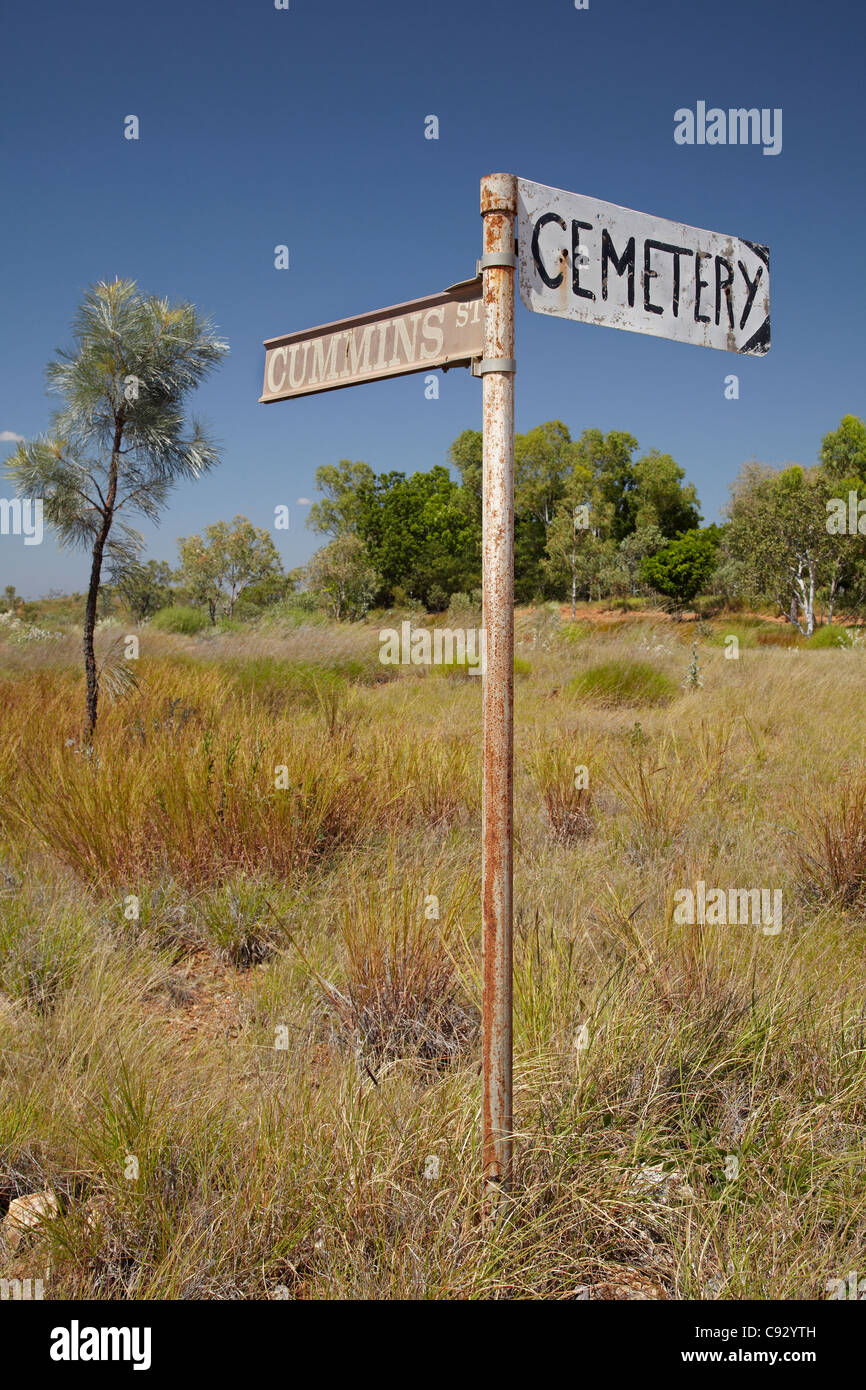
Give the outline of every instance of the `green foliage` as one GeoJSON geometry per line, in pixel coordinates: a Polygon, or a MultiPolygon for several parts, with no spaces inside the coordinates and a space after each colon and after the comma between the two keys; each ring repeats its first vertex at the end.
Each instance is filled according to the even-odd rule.
{"type": "Polygon", "coordinates": [[[246,517],[237,514],[231,524],[218,522],[206,527],[203,536],[196,535],[178,540],[182,579],[193,601],[207,606],[212,623],[218,612],[231,619],[238,598],[250,585],[270,580],[278,581],[282,574],[280,558],[268,531],[254,527],[246,517]]]}
{"type": "Polygon", "coordinates": [[[380,589],[375,595],[377,603],[387,603],[398,585],[405,589],[410,599],[432,608],[446,601],[450,592],[473,587],[477,580],[480,552],[480,536],[467,499],[444,466],[438,465],[426,473],[415,473],[408,477],[398,472],[380,475],[373,486],[361,491],[359,530],[370,563],[380,578],[380,589]]]}
{"type": "Polygon", "coordinates": [[[820,595],[830,616],[843,596],[852,605],[863,595],[866,578],[863,546],[860,536],[827,532],[828,502],[839,494],[840,486],[822,467],[807,469],[795,466],[779,470],[752,462],[743,469],[734,486],[729,510],[730,522],[725,538],[726,552],[741,565],[743,589],[756,600],[770,601],[805,636],[811,636],[816,623],[816,598],[820,595]]]}
{"type": "Polygon", "coordinates": [[[144,621],[171,602],[171,569],[167,563],[151,560],[144,564],[136,562],[127,568],[117,583],[117,593],[138,621],[144,621]]]}
{"type": "Polygon", "coordinates": [[[266,574],[264,578],[251,583],[245,587],[236,604],[236,614],[240,617],[249,617],[282,603],[293,593],[295,581],[291,576],[273,571],[266,574]]]}
{"type": "Polygon", "coordinates": [[[850,648],[851,644],[851,636],[847,628],[825,624],[816,629],[804,644],[810,649],[827,649],[850,648]]]}
{"type": "Polygon", "coordinates": [[[377,574],[369,560],[366,548],[359,537],[347,532],[340,534],[314,554],[306,567],[305,576],[309,587],[322,598],[336,620],[359,620],[370,607],[377,585],[377,574]]]}
{"type": "Polygon", "coordinates": [[[642,561],[641,574],[645,582],[679,606],[688,602],[698,594],[715,569],[717,550],[716,536],[709,531],[689,530],[654,554],[648,556],[642,561]]]}
{"type": "Polygon", "coordinates": [[[375,482],[375,475],[368,464],[344,459],[337,465],[322,465],[316,471],[315,478],[317,489],[324,494],[323,499],[314,503],[310,509],[307,524],[312,530],[335,537],[342,535],[357,533],[359,529],[362,499],[375,482]]]}
{"type": "Polygon", "coordinates": [[[853,480],[856,485],[866,486],[866,422],[849,413],[843,417],[837,430],[829,433],[823,439],[820,451],[820,462],[830,478],[841,481],[853,480]]]}
{"type": "Polygon", "coordinates": [[[202,610],[188,606],[173,605],[157,610],[149,624],[156,630],[177,635],[194,635],[210,625],[208,617],[202,610]]]}
{"type": "Polygon", "coordinates": [[[463,502],[478,531],[481,529],[483,496],[483,436],[481,430],[464,430],[450,446],[448,457],[450,464],[458,470],[461,480],[463,502]]]}
{"type": "Polygon", "coordinates": [[[701,519],[696,489],[693,484],[683,485],[685,474],[670,455],[661,453],[654,449],[637,461],[634,467],[634,489],[631,500],[631,512],[635,529],[656,528],[664,538],[672,539],[681,533],[698,527],[701,519]]]}
{"type": "MultiPolygon", "coordinates": [[[[697,496],[672,458],[655,450],[633,462],[637,441],[629,434],[588,429],[575,441],[564,423],[554,419],[515,436],[515,600],[520,603],[561,596],[564,588],[581,596],[634,592],[637,570],[631,551],[620,559],[616,546],[638,528],[647,536],[668,538],[699,523],[697,496]],[[575,524],[576,507],[586,513],[587,521],[575,524]]],[[[461,477],[458,484],[441,464],[426,472],[375,474],[366,463],[344,460],[317,470],[316,480],[323,497],[312,506],[308,523],[312,529],[335,537],[358,535],[380,580],[373,600],[377,606],[422,604],[430,611],[444,611],[451,593],[471,591],[480,584],[483,453],[481,432],[466,429],[452,442],[447,459],[461,477]]]]}
{"type": "Polygon", "coordinates": [[[677,688],[667,675],[649,664],[639,661],[613,660],[592,666],[572,679],[568,688],[571,694],[605,705],[616,706],[638,706],[666,704],[677,694],[677,688]]]}

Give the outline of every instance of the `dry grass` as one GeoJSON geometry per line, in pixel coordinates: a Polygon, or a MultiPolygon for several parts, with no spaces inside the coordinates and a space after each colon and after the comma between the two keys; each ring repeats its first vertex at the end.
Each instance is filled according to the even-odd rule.
{"type": "Polygon", "coordinates": [[[431,680],[414,667],[382,680],[375,628],[316,626],[177,638],[143,631],[138,691],[104,708],[92,757],[79,749],[81,683],[73,640],[0,652],[4,721],[0,765],[0,1213],[15,1195],[51,1187],[63,1214],[21,1247],[9,1275],[52,1275],[45,1296],[105,1298],[438,1298],[515,1297],[822,1298],[828,1281],[861,1266],[866,1230],[862,1135],[866,1114],[862,724],[863,652],[750,647],[730,662],[712,637],[699,643],[703,689],[682,691],[692,632],[632,620],[606,635],[563,639],[549,610],[520,618],[521,652],[532,660],[517,693],[515,919],[516,1174],[502,1222],[486,1233],[479,1224],[479,683],[431,680]],[[678,925],[672,893],[696,883],[783,888],[784,931],[678,925]],[[601,662],[649,664],[678,693],[643,707],[575,698],[569,683],[601,662]],[[576,767],[589,767],[589,787],[575,786],[576,767]]]}
{"type": "Polygon", "coordinates": [[[821,787],[811,800],[795,803],[794,814],[798,829],[796,852],[801,881],[807,892],[818,898],[850,908],[863,908],[866,903],[866,769],[861,765],[846,773],[829,788],[821,787]]]}

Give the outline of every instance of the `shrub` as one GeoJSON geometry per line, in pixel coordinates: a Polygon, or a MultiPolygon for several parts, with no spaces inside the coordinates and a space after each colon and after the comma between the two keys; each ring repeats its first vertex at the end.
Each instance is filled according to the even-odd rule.
{"type": "Polygon", "coordinates": [[[811,800],[796,799],[794,817],[799,827],[796,855],[801,885],[810,896],[849,907],[866,905],[866,768],[859,768],[831,791],[823,791],[811,800]]]}
{"type": "Polygon", "coordinates": [[[188,606],[172,605],[158,611],[149,622],[155,630],[177,635],[194,635],[209,626],[209,617],[202,611],[188,606]]]}
{"type": "Polygon", "coordinates": [[[463,592],[456,592],[451,594],[448,606],[448,623],[454,626],[474,624],[480,617],[480,604],[476,604],[471,596],[463,592]]]}
{"type": "Polygon", "coordinates": [[[208,938],[220,957],[235,968],[242,970],[266,961],[274,954],[278,933],[267,902],[267,891],[263,885],[242,878],[233,883],[222,885],[214,895],[204,901],[201,908],[208,938]]]}
{"type": "Polygon", "coordinates": [[[642,561],[641,578],[653,588],[681,607],[699,593],[715,568],[717,547],[715,537],[710,527],[702,531],[696,530],[688,531],[671,541],[661,550],[642,561]]]}
{"type": "Polygon", "coordinates": [[[639,706],[667,703],[677,694],[677,687],[669,677],[648,663],[624,660],[613,660],[596,665],[577,675],[570,681],[568,689],[572,694],[607,705],[639,706]]]}
{"type": "Polygon", "coordinates": [[[585,786],[579,786],[578,769],[579,753],[569,744],[550,745],[537,735],[527,760],[527,767],[541,793],[547,813],[552,837],[556,843],[569,844],[589,834],[593,831],[591,774],[585,786]]]}
{"type": "Polygon", "coordinates": [[[368,1069],[377,1069],[385,1062],[407,1057],[437,1068],[454,1062],[473,1044],[478,1028],[478,1013],[464,994],[449,944],[448,923],[426,920],[412,890],[389,879],[383,885],[360,885],[344,906],[339,929],[343,951],[343,980],[340,988],[321,980],[330,1008],[346,1041],[357,1051],[368,1069]]]}
{"type": "Polygon", "coordinates": [[[816,629],[804,644],[810,649],[830,649],[847,648],[851,646],[851,639],[848,630],[842,627],[829,624],[824,624],[816,629]]]}

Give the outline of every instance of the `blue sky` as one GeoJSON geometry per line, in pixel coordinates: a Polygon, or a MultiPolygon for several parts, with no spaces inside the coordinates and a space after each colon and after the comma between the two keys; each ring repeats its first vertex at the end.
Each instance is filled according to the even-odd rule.
{"type": "MultiPolygon", "coordinates": [[[[209,478],[176,489],[159,530],[144,527],[150,556],[176,562],[176,538],[239,512],[270,528],[276,504],[290,504],[294,529],[274,535],[288,566],[302,562],[320,542],[303,525],[317,467],[346,456],[407,473],[444,461],[449,443],[463,428],[481,428],[481,384],[462,369],[441,377],[439,400],[425,400],[422,375],[260,406],[264,338],[425,295],[472,274],[480,251],[479,178],[495,169],[771,246],[774,344],[765,358],[747,358],[517,310],[517,429],[559,417],[577,434],[585,427],[631,430],[642,446],[671,452],[697,486],[706,520],[715,520],[743,460],[814,462],[821,436],[847,412],[865,415],[863,328],[865,320],[862,54],[866,28],[862,0],[730,0],[718,7],[686,0],[595,0],[582,12],[569,0],[449,0],[411,5],[393,0],[292,0],[286,12],[266,0],[188,0],[139,6],[84,0],[79,4],[16,5],[4,21],[2,336],[0,343],[0,432],[29,437],[47,428],[52,404],[44,389],[44,364],[62,344],[84,286],[100,278],[133,277],[144,290],[191,300],[214,319],[231,343],[231,357],[193,402],[223,447],[223,463],[209,478]],[[775,158],[755,146],[677,146],[673,112],[701,100],[718,107],[783,108],[783,149],[775,158]],[[124,116],[140,117],[140,140],[123,139],[124,116]],[[290,246],[291,269],[274,269],[275,245],[290,246]],[[740,399],[724,399],[724,377],[740,377],[740,399]],[[439,141],[423,138],[428,114],[439,117],[439,141]]],[[[28,596],[85,587],[86,557],[0,536],[0,580],[28,596]]]]}

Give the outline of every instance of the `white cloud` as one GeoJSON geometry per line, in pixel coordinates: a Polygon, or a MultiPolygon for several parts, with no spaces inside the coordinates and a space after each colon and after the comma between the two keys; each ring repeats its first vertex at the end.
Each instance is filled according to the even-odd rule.
{"type": "Polygon", "coordinates": [[[22,442],[25,437],[8,430],[0,431],[0,442],[22,442]]]}
{"type": "Polygon", "coordinates": [[[312,499],[307,498],[303,497],[299,497],[296,502],[296,506],[303,506],[312,505],[312,499]]]}

